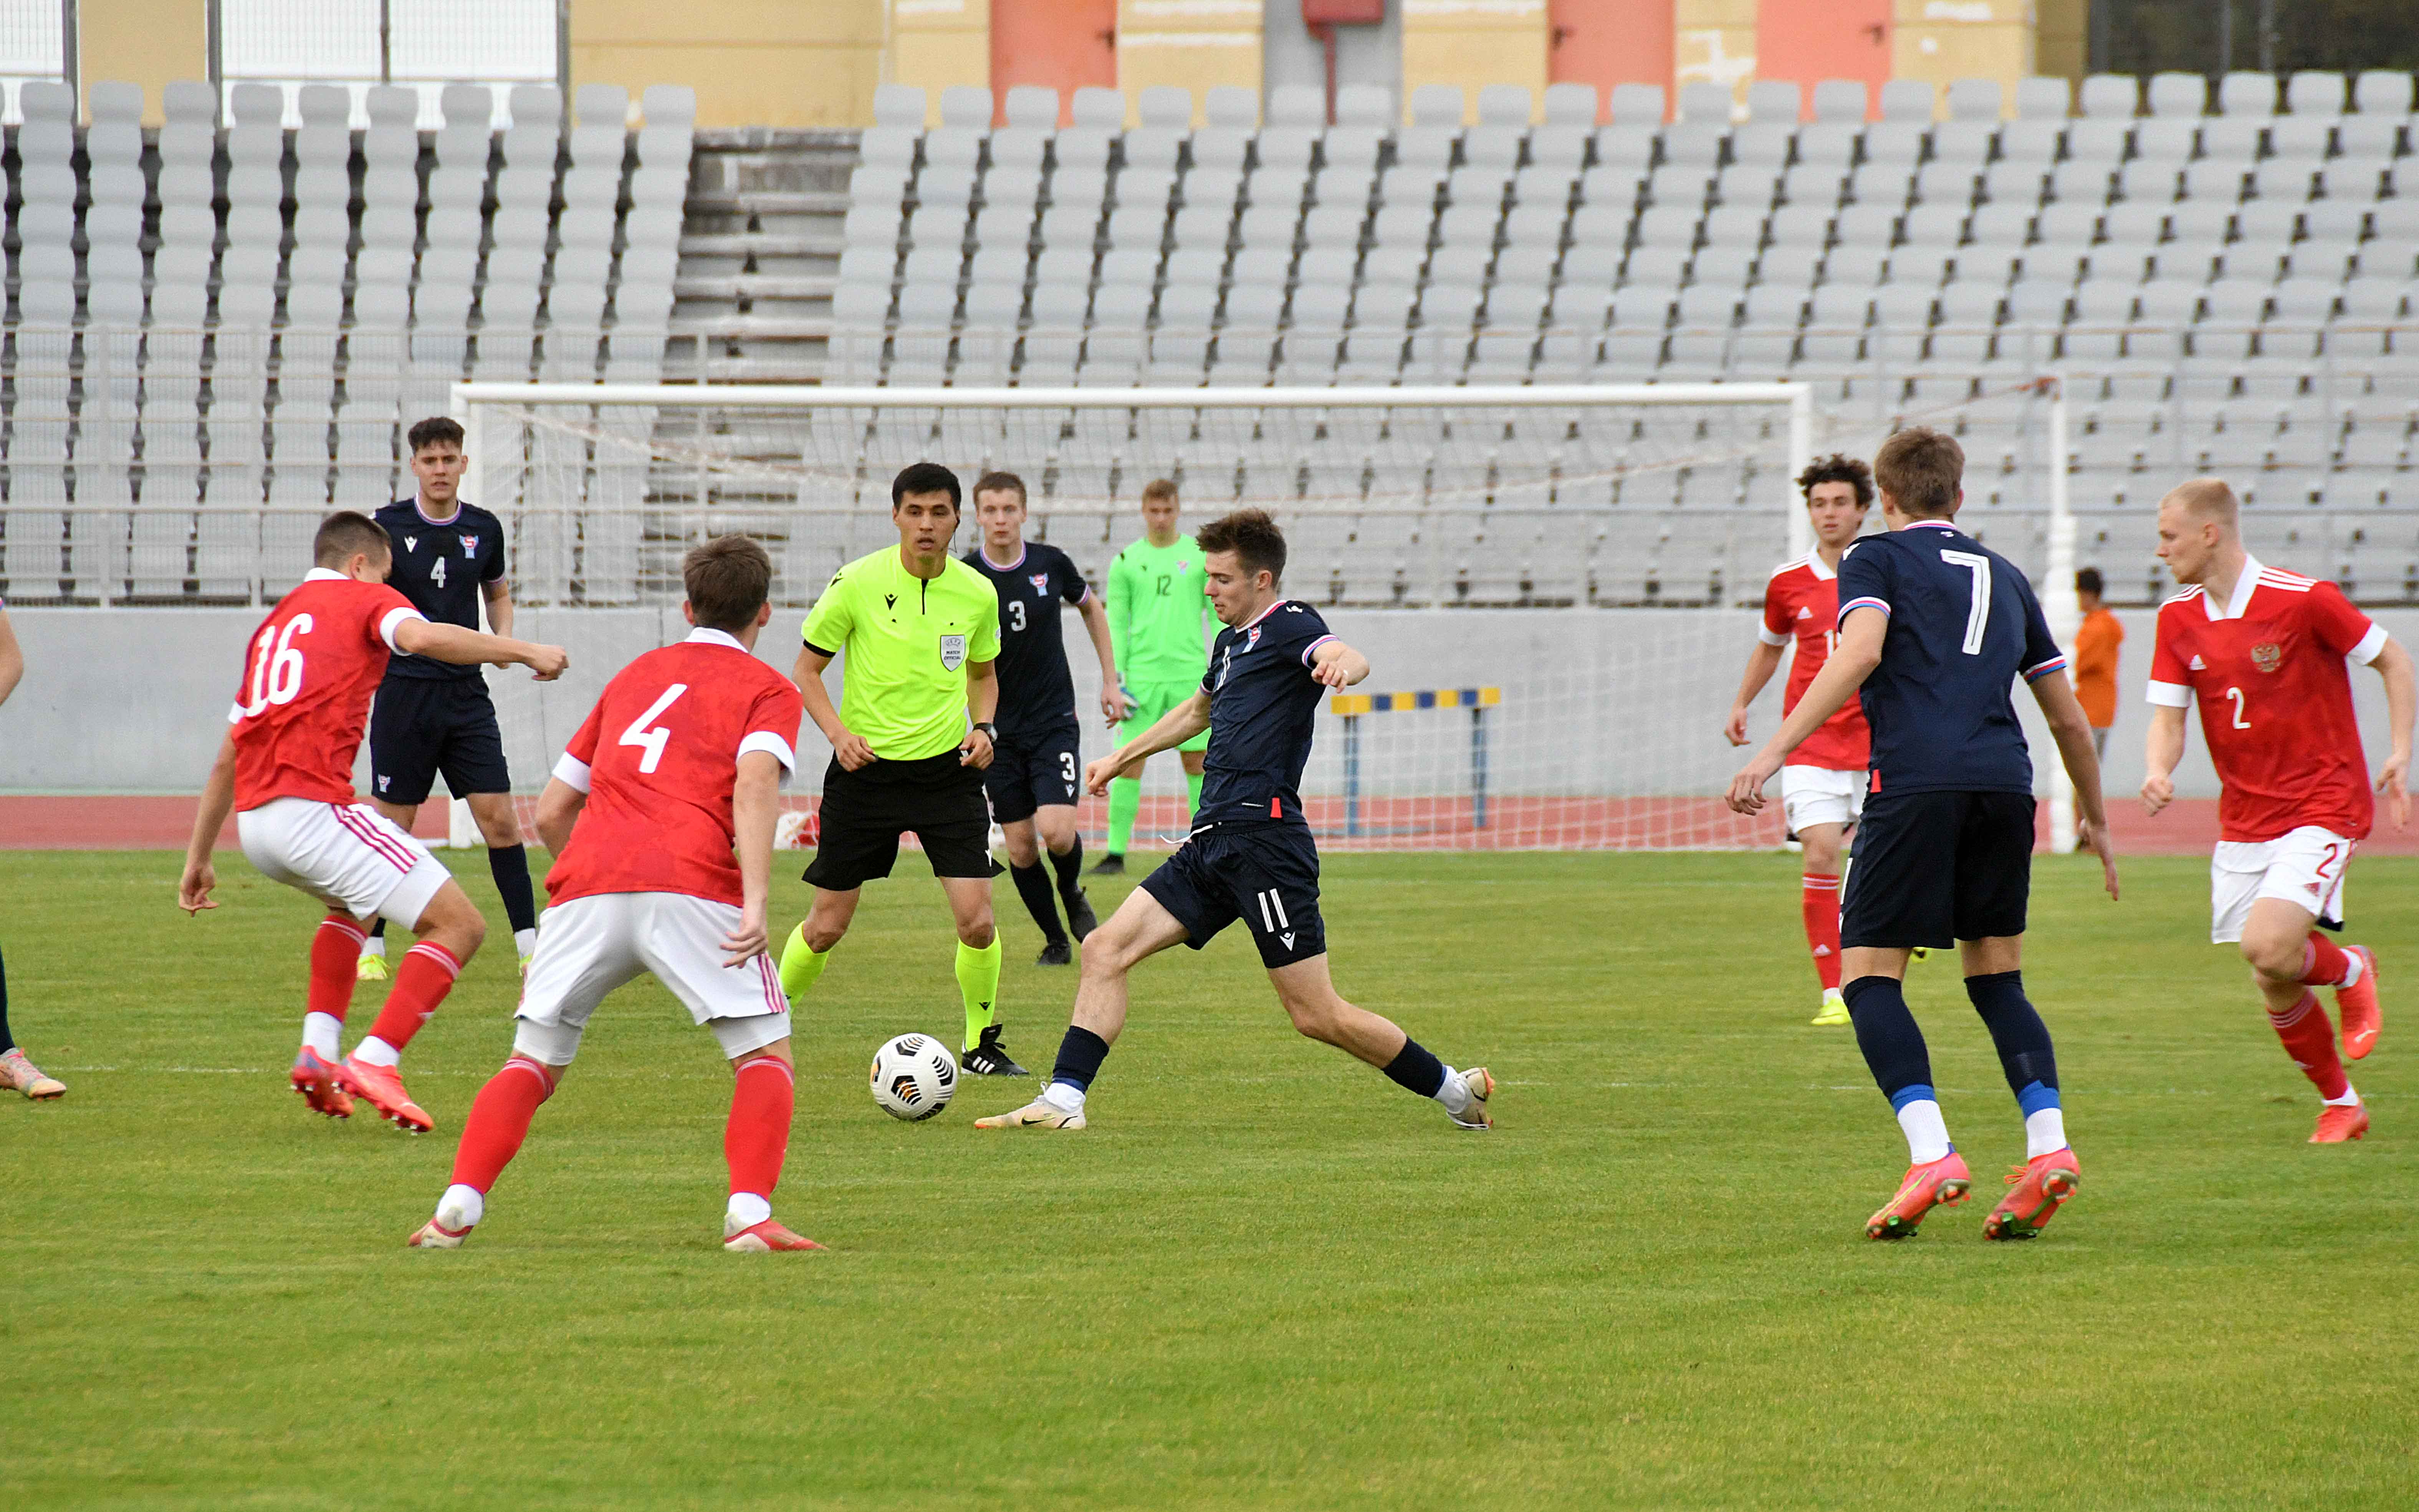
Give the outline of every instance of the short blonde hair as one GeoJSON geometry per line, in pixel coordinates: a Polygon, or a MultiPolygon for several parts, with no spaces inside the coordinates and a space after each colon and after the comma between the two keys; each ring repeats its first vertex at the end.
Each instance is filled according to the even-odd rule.
{"type": "Polygon", "coordinates": [[[1871,469],[1877,487],[1887,494],[1902,513],[1912,517],[1937,518],[1951,517],[1957,506],[1964,460],[1962,448],[1951,437],[1928,427],[1917,426],[1896,432],[1884,441],[1874,455],[1871,469]]]}
{"type": "Polygon", "coordinates": [[[2197,518],[2216,521],[2228,530],[2239,528],[2240,504],[2237,496],[2224,480],[2213,477],[2197,477],[2180,484],[2163,497],[2161,503],[2175,502],[2197,518]]]}
{"type": "Polygon", "coordinates": [[[1141,499],[1146,502],[1161,501],[1176,501],[1179,493],[1173,480],[1162,478],[1150,482],[1145,486],[1141,493],[1141,499]]]}

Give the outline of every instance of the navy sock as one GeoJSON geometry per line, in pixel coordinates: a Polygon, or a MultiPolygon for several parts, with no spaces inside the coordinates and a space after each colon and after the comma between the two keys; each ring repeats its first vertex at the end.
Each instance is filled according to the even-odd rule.
{"type": "Polygon", "coordinates": [[[2009,1085],[2026,1115],[2044,1107],[2057,1107],[2058,1081],[2051,1038],[2042,1019],[2024,993],[2020,970],[1965,978],[1965,985],[1971,1002],[1992,1036],[2009,1085]]]}
{"type": "Polygon", "coordinates": [[[1051,1078],[1054,1083],[1066,1083],[1080,1091],[1086,1090],[1097,1074],[1111,1046],[1093,1031],[1071,1025],[1062,1041],[1051,1078]]]}
{"type": "Polygon", "coordinates": [[[1385,1074],[1398,1085],[1419,1096],[1433,1098],[1442,1087],[1445,1073],[1442,1063],[1431,1053],[1408,1037],[1403,1049],[1384,1069],[1385,1074]]]}
{"type": "Polygon", "coordinates": [[[1910,1088],[1932,1085],[1927,1045],[1904,1000],[1902,982],[1886,977],[1867,976],[1846,982],[1842,991],[1862,1053],[1880,1089],[1892,1100],[1894,1109],[1902,1105],[1901,1094],[1910,1088]]]}
{"type": "Polygon", "coordinates": [[[0,1054],[4,1054],[16,1046],[8,1026],[8,1002],[5,969],[5,959],[0,959],[0,1054]]]}
{"type": "Polygon", "coordinates": [[[386,933],[387,921],[383,916],[379,916],[374,920],[369,933],[372,938],[383,940],[386,933]]]}
{"type": "Polygon", "coordinates": [[[490,848],[488,854],[491,874],[503,902],[511,930],[516,933],[536,928],[535,909],[524,844],[490,848]]]}
{"type": "Polygon", "coordinates": [[[1059,919],[1049,879],[1039,862],[1024,867],[1010,865],[1009,872],[1017,892],[1048,943],[1064,944],[1067,937],[1059,919]]]}
{"type": "Polygon", "coordinates": [[[1048,853],[1059,893],[1070,900],[1073,899],[1079,891],[1079,876],[1083,852],[1082,838],[1078,835],[1073,838],[1069,850],[1064,853],[1048,853]]]}

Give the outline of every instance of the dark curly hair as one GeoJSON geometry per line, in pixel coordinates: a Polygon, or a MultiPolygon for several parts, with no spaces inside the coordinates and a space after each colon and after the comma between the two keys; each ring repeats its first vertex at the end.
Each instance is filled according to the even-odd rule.
{"type": "Polygon", "coordinates": [[[1810,497],[1813,486],[1826,483],[1847,483],[1854,487],[1858,507],[1862,509],[1871,506],[1875,493],[1872,471],[1866,463],[1841,453],[1814,459],[1795,481],[1802,494],[1810,497]]]}

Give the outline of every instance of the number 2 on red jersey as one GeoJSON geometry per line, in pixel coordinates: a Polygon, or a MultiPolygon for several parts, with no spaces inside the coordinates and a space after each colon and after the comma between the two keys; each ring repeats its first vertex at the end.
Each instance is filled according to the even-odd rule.
{"type": "Polygon", "coordinates": [[[654,774],[660,763],[671,732],[668,725],[655,725],[655,721],[688,690],[686,683],[674,683],[668,687],[621,733],[618,745],[639,748],[645,754],[639,759],[639,769],[641,774],[654,774]]]}

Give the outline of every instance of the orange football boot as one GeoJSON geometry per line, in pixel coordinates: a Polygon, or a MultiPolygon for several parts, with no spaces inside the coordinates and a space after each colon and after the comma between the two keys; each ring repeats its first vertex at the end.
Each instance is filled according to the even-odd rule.
{"type": "Polygon", "coordinates": [[[1984,1238],[1996,1241],[2011,1241],[2034,1238],[2079,1184],[2079,1167],[2071,1148],[2035,1157],[2007,1176],[2010,1190],[1985,1221],[1984,1238]]]}
{"type": "Polygon", "coordinates": [[[2327,1105],[2322,1108],[2309,1142],[2322,1144],[2349,1142],[2361,1139],[2369,1129],[2369,1119],[2363,1104],[2327,1105]]]}
{"type": "Polygon", "coordinates": [[[1873,1214],[1866,1226],[1869,1239],[1898,1240],[1915,1235],[1921,1221],[1932,1207],[1952,1205],[1964,1199],[1972,1184],[1969,1169],[1953,1149],[1946,1157],[1931,1163],[1910,1165],[1892,1201],[1873,1214]]]}
{"type": "Polygon", "coordinates": [[[770,1218],[758,1224],[728,1232],[723,1242],[724,1249],[731,1252],[824,1251],[825,1246],[790,1230],[770,1218]]]}
{"type": "Polygon", "coordinates": [[[333,1119],[348,1119],[353,1107],[352,1100],[339,1085],[339,1071],[306,1045],[300,1049],[291,1070],[290,1076],[293,1091],[303,1097],[311,1110],[333,1119]]]}
{"type": "Polygon", "coordinates": [[[434,1126],[431,1118],[409,1098],[395,1068],[373,1065],[362,1061],[356,1057],[347,1057],[337,1069],[338,1084],[347,1092],[369,1103],[382,1118],[415,1134],[428,1132],[434,1126]]]}
{"type": "Polygon", "coordinates": [[[2377,985],[2378,965],[2373,951],[2367,947],[2355,945],[2345,947],[2346,953],[2359,956],[2364,966],[2359,979],[2353,985],[2335,989],[2335,1000],[2341,1023],[2341,1042],[2345,1059],[2361,1060],[2372,1051],[2382,1023],[2377,985]]]}

